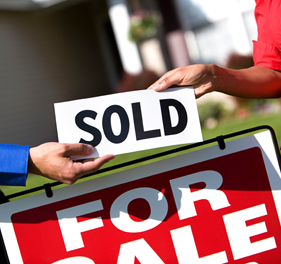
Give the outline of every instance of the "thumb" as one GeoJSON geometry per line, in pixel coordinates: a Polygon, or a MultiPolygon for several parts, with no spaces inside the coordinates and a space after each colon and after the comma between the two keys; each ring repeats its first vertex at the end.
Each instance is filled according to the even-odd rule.
{"type": "Polygon", "coordinates": [[[94,147],[90,145],[81,143],[76,143],[72,144],[66,144],[66,149],[63,156],[69,157],[70,156],[85,156],[90,155],[94,153],[94,147]]]}

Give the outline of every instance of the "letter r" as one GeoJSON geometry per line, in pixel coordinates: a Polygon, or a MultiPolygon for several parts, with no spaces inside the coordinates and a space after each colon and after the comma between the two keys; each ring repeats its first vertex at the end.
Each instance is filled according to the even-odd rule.
{"type": "Polygon", "coordinates": [[[213,210],[217,210],[226,207],[230,206],[227,198],[224,192],[218,189],[221,185],[223,181],[222,176],[218,172],[209,170],[211,171],[204,171],[181,177],[174,179],[170,181],[171,186],[178,212],[180,220],[195,216],[197,215],[196,210],[194,204],[195,201],[204,200],[208,200],[213,210]],[[190,185],[202,182],[206,184],[205,188],[197,191],[191,192],[190,185]]]}

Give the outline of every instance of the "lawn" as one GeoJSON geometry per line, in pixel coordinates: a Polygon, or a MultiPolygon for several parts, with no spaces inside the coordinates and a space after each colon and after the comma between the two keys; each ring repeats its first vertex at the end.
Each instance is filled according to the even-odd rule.
{"type": "Polygon", "coordinates": [[[225,121],[218,124],[215,128],[210,130],[208,129],[202,129],[203,136],[205,141],[206,140],[215,137],[219,135],[225,135],[234,132],[239,131],[250,128],[264,125],[268,125],[272,127],[274,129],[279,145],[281,145],[281,113],[276,113],[272,114],[268,114],[252,115],[244,119],[237,119],[225,121]]]}
{"type": "MultiPolygon", "coordinates": [[[[224,135],[250,128],[251,128],[263,125],[268,125],[272,127],[275,131],[279,146],[281,146],[281,113],[276,113],[272,114],[266,114],[252,115],[246,118],[242,119],[234,119],[226,120],[219,122],[217,126],[212,129],[202,128],[203,139],[206,140],[214,138],[221,135],[224,135]]],[[[18,192],[51,182],[53,182],[49,180],[35,175],[28,175],[27,187],[13,187],[1,186],[1,190],[7,195],[18,192]]],[[[155,149],[144,151],[137,152],[124,155],[119,155],[105,167],[123,163],[123,162],[136,159],[175,148],[176,147],[168,147],[170,148],[155,149]]],[[[97,176],[102,176],[108,173],[104,173],[97,176]]],[[[128,167],[122,168],[127,169],[128,167]]]]}

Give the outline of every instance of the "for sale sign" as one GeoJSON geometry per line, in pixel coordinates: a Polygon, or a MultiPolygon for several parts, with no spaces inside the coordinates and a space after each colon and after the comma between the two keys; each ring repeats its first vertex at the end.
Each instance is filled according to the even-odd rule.
{"type": "Polygon", "coordinates": [[[222,150],[215,146],[193,152],[71,186],[55,190],[53,198],[47,198],[45,193],[1,205],[1,228],[9,259],[11,264],[25,263],[30,264],[69,264],[73,263],[86,264],[113,263],[124,264],[223,263],[259,263],[281,263],[280,192],[281,184],[279,167],[270,134],[266,131],[255,135],[232,141],[226,143],[226,148],[222,150]]]}

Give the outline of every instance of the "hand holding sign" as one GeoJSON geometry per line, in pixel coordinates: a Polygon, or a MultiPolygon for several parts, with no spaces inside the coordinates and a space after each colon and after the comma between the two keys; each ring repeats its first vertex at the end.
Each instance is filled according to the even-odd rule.
{"type": "Polygon", "coordinates": [[[96,171],[103,165],[115,157],[112,155],[106,155],[96,160],[92,159],[87,159],[80,162],[73,162],[69,157],[73,155],[89,155],[93,153],[94,149],[92,146],[78,143],[78,144],[45,143],[39,146],[30,149],[30,155],[28,167],[28,172],[44,176],[48,178],[62,182],[68,184],[72,184],[78,180],[81,176],[92,173],[96,171]]]}
{"type": "Polygon", "coordinates": [[[93,145],[96,151],[90,157],[97,157],[107,153],[120,154],[160,147],[202,141],[202,137],[194,93],[192,87],[180,89],[172,89],[159,93],[147,90],[122,93],[98,97],[55,104],[55,109],[59,142],[65,143],[85,143],[93,145]]]}

